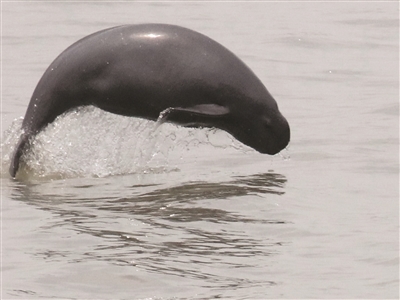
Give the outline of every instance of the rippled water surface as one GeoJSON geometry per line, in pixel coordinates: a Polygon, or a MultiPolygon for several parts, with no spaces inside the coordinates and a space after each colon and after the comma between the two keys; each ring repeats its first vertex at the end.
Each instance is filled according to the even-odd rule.
{"type": "Polygon", "coordinates": [[[207,299],[216,298],[249,299],[274,298],[399,298],[399,4],[395,2],[249,2],[245,3],[175,2],[152,3],[106,2],[2,2],[2,194],[1,202],[2,264],[1,299],[51,298],[156,299],[207,299]],[[273,157],[259,154],[239,143],[226,133],[210,129],[187,129],[168,124],[158,126],[153,122],[117,116],[91,108],[78,110],[58,119],[37,137],[18,180],[11,180],[8,174],[9,161],[30,96],[44,70],[61,51],[80,38],[101,29],[121,24],[144,22],[174,23],[199,31],[220,42],[239,56],[260,78],[274,97],[291,125],[292,137],[289,149],[273,157]]]}

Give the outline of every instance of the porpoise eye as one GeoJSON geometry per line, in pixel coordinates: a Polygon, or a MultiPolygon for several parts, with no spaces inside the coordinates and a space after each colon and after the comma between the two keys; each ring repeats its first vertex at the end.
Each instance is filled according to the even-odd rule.
{"type": "Polygon", "coordinates": [[[263,120],[264,126],[269,129],[270,127],[271,129],[272,123],[272,122],[270,118],[266,117],[264,117],[263,120]]]}

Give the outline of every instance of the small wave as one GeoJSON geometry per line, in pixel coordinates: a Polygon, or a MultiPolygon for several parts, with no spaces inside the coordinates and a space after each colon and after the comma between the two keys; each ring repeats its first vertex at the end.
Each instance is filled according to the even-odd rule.
{"type": "MultiPolygon", "coordinates": [[[[227,133],[216,129],[198,129],[186,128],[166,123],[161,126],[155,122],[142,119],[122,116],[109,113],[94,107],[83,107],[67,113],[59,117],[44,130],[38,134],[31,144],[31,148],[23,157],[23,161],[19,176],[23,178],[47,178],[102,177],[114,175],[141,173],[155,173],[176,171],[177,167],[170,162],[180,160],[188,152],[201,147],[201,151],[194,151],[196,155],[216,148],[225,149],[233,149],[245,152],[250,150],[227,133]]],[[[21,132],[22,118],[15,120],[5,134],[1,145],[2,153],[2,176],[8,176],[8,168],[13,151],[21,132]]]]}

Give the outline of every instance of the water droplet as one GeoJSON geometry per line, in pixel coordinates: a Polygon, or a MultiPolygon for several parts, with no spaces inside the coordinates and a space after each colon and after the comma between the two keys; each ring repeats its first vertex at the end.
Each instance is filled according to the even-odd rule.
{"type": "Polygon", "coordinates": [[[284,161],[290,160],[289,146],[287,147],[280,152],[279,151],[279,155],[283,158],[284,161]]]}

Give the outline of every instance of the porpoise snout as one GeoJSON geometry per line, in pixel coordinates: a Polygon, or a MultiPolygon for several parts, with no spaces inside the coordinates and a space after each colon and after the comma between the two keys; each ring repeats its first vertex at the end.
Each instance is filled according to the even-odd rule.
{"type": "Polygon", "coordinates": [[[290,141],[290,127],[288,121],[282,116],[281,115],[281,119],[275,138],[276,136],[277,146],[276,153],[278,153],[287,147],[290,141]]]}
{"type": "Polygon", "coordinates": [[[271,119],[268,123],[266,135],[267,138],[263,141],[259,148],[254,148],[259,152],[265,154],[274,155],[286,148],[290,141],[290,127],[288,122],[285,117],[280,114],[271,119]]]}

